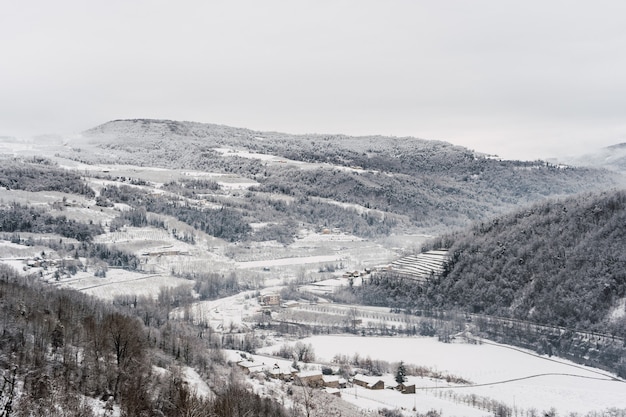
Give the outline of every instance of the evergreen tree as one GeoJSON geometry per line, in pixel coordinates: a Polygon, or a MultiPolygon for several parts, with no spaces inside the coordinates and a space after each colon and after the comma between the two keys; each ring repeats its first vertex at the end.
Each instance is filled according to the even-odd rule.
{"type": "Polygon", "coordinates": [[[395,373],[395,381],[399,384],[403,384],[406,380],[406,370],[403,361],[401,361],[398,366],[395,373]]]}

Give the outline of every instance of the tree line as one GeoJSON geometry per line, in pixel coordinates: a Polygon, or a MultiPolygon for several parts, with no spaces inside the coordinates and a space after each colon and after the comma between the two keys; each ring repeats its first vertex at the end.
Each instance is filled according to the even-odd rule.
{"type": "Polygon", "coordinates": [[[42,158],[34,158],[27,161],[21,161],[16,159],[8,160],[3,160],[0,170],[0,186],[10,190],[16,189],[34,192],[43,191],[55,191],[73,194],[79,194],[88,197],[95,197],[95,192],[84,181],[77,173],[54,166],[49,160],[42,158]]]}
{"type": "Polygon", "coordinates": [[[40,233],[54,233],[69,238],[73,238],[82,242],[88,242],[92,240],[94,236],[104,233],[104,231],[101,226],[93,223],[84,223],[69,219],[63,215],[55,216],[49,214],[41,209],[16,203],[12,203],[6,208],[0,208],[0,232],[13,233],[19,232],[40,233]]]}
{"type": "Polygon", "coordinates": [[[251,230],[249,225],[237,210],[227,207],[216,209],[205,208],[196,206],[170,198],[159,195],[153,195],[143,190],[123,185],[105,187],[101,192],[101,196],[111,201],[129,204],[137,211],[122,216],[129,217],[133,222],[142,225],[146,222],[145,213],[140,210],[171,216],[189,225],[195,229],[216,237],[231,241],[244,240],[251,230]]]}

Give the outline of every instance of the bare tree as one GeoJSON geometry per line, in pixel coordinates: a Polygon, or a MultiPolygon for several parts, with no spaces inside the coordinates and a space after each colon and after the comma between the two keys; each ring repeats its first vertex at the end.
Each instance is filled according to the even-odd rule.
{"type": "Polygon", "coordinates": [[[301,342],[297,342],[294,346],[294,350],[293,348],[295,359],[298,361],[307,362],[305,363],[311,362],[315,360],[315,355],[313,347],[310,343],[306,344],[301,342]]]}
{"type": "Polygon", "coordinates": [[[144,347],[143,330],[138,320],[123,315],[118,313],[112,313],[104,318],[103,327],[110,342],[115,361],[115,373],[112,389],[114,397],[117,398],[122,384],[131,376],[131,372],[140,368],[144,357],[144,347]]]}

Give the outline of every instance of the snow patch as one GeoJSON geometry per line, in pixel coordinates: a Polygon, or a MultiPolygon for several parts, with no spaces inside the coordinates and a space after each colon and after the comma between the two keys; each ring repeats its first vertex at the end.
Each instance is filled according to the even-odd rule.
{"type": "Polygon", "coordinates": [[[626,316],[626,296],[625,298],[619,299],[616,305],[609,313],[609,320],[612,321],[616,321],[626,316]]]}
{"type": "Polygon", "coordinates": [[[208,385],[196,371],[192,368],[188,367],[184,367],[182,370],[183,375],[190,388],[192,392],[201,397],[207,398],[211,396],[211,391],[208,385]]]}
{"type": "Polygon", "coordinates": [[[299,257],[277,259],[257,261],[237,262],[237,267],[246,269],[250,268],[269,267],[276,266],[299,265],[314,263],[331,262],[340,261],[343,257],[340,255],[321,255],[317,256],[299,257]]]}

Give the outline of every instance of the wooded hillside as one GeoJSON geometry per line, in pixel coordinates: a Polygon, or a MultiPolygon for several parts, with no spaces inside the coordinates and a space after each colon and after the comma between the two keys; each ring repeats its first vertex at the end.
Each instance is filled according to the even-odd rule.
{"type": "Polygon", "coordinates": [[[354,287],[335,294],[335,300],[342,302],[354,302],[402,309],[408,313],[435,317],[452,312],[474,322],[473,330],[488,338],[536,350],[544,354],[554,354],[626,375],[626,352],[623,341],[626,337],[626,191],[614,191],[600,194],[588,194],[538,204],[487,222],[481,222],[466,230],[444,236],[430,242],[424,249],[450,248],[451,260],[442,276],[433,278],[421,284],[412,279],[385,272],[374,275],[360,287],[354,287]]]}
{"type": "MultiPolygon", "coordinates": [[[[97,147],[95,152],[84,151],[80,143],[60,156],[88,163],[114,163],[198,170],[241,175],[260,184],[251,189],[258,201],[266,201],[276,194],[298,199],[298,205],[321,204],[310,197],[329,199],[351,207],[325,207],[324,211],[342,211],[342,215],[334,214],[344,224],[361,224],[353,231],[362,236],[386,234],[395,228],[413,227],[440,230],[446,227],[458,227],[505,212],[520,204],[528,204],[552,195],[564,195],[612,187],[622,180],[619,175],[605,171],[585,168],[559,167],[543,162],[503,161],[486,157],[465,148],[438,141],[378,136],[352,137],[337,135],[293,135],[271,132],[260,132],[224,126],[163,120],[120,120],[107,123],[85,132],[82,146],[97,147]],[[380,218],[394,218],[393,224],[377,225],[380,218]],[[377,210],[371,218],[363,218],[363,211],[377,210]]],[[[322,218],[305,214],[317,210],[291,210],[292,220],[323,222],[322,218]]],[[[264,222],[261,211],[247,215],[264,222]]]]}
{"type": "Polygon", "coordinates": [[[33,160],[27,162],[15,160],[3,160],[0,169],[0,186],[9,189],[17,189],[36,192],[39,191],[56,191],[84,195],[92,198],[95,194],[93,190],[86,185],[79,175],[73,172],[67,171],[54,166],[47,160],[43,158],[33,158],[33,160]]]}
{"type": "Polygon", "coordinates": [[[44,416],[88,417],[98,415],[119,415],[128,417],[151,416],[287,416],[285,408],[272,399],[262,398],[248,390],[231,372],[215,341],[187,324],[169,321],[164,306],[153,300],[141,299],[126,307],[107,304],[73,290],[62,290],[41,284],[33,277],[23,277],[4,265],[0,266],[0,415],[21,417],[44,416]],[[184,366],[194,366],[207,381],[216,380],[210,396],[198,394],[185,382],[184,366]]]}
{"type": "Polygon", "coordinates": [[[626,191],[616,191],[599,194],[590,194],[542,203],[487,222],[481,222],[464,231],[446,235],[429,243],[426,249],[449,248],[451,260],[443,276],[429,281],[423,286],[391,276],[377,276],[361,289],[353,290],[362,302],[380,304],[416,310],[448,309],[527,320],[537,323],[612,334],[622,337],[626,337],[626,312],[624,303],[626,290],[626,191]]]}
{"type": "Polygon", "coordinates": [[[479,223],[466,232],[446,236],[433,245],[449,246],[452,259],[448,272],[440,281],[429,284],[426,301],[438,307],[460,307],[469,311],[523,318],[542,323],[610,332],[626,336],[626,316],[623,303],[626,291],[626,192],[620,191],[593,195],[589,194],[537,205],[489,222],[479,223]]]}

